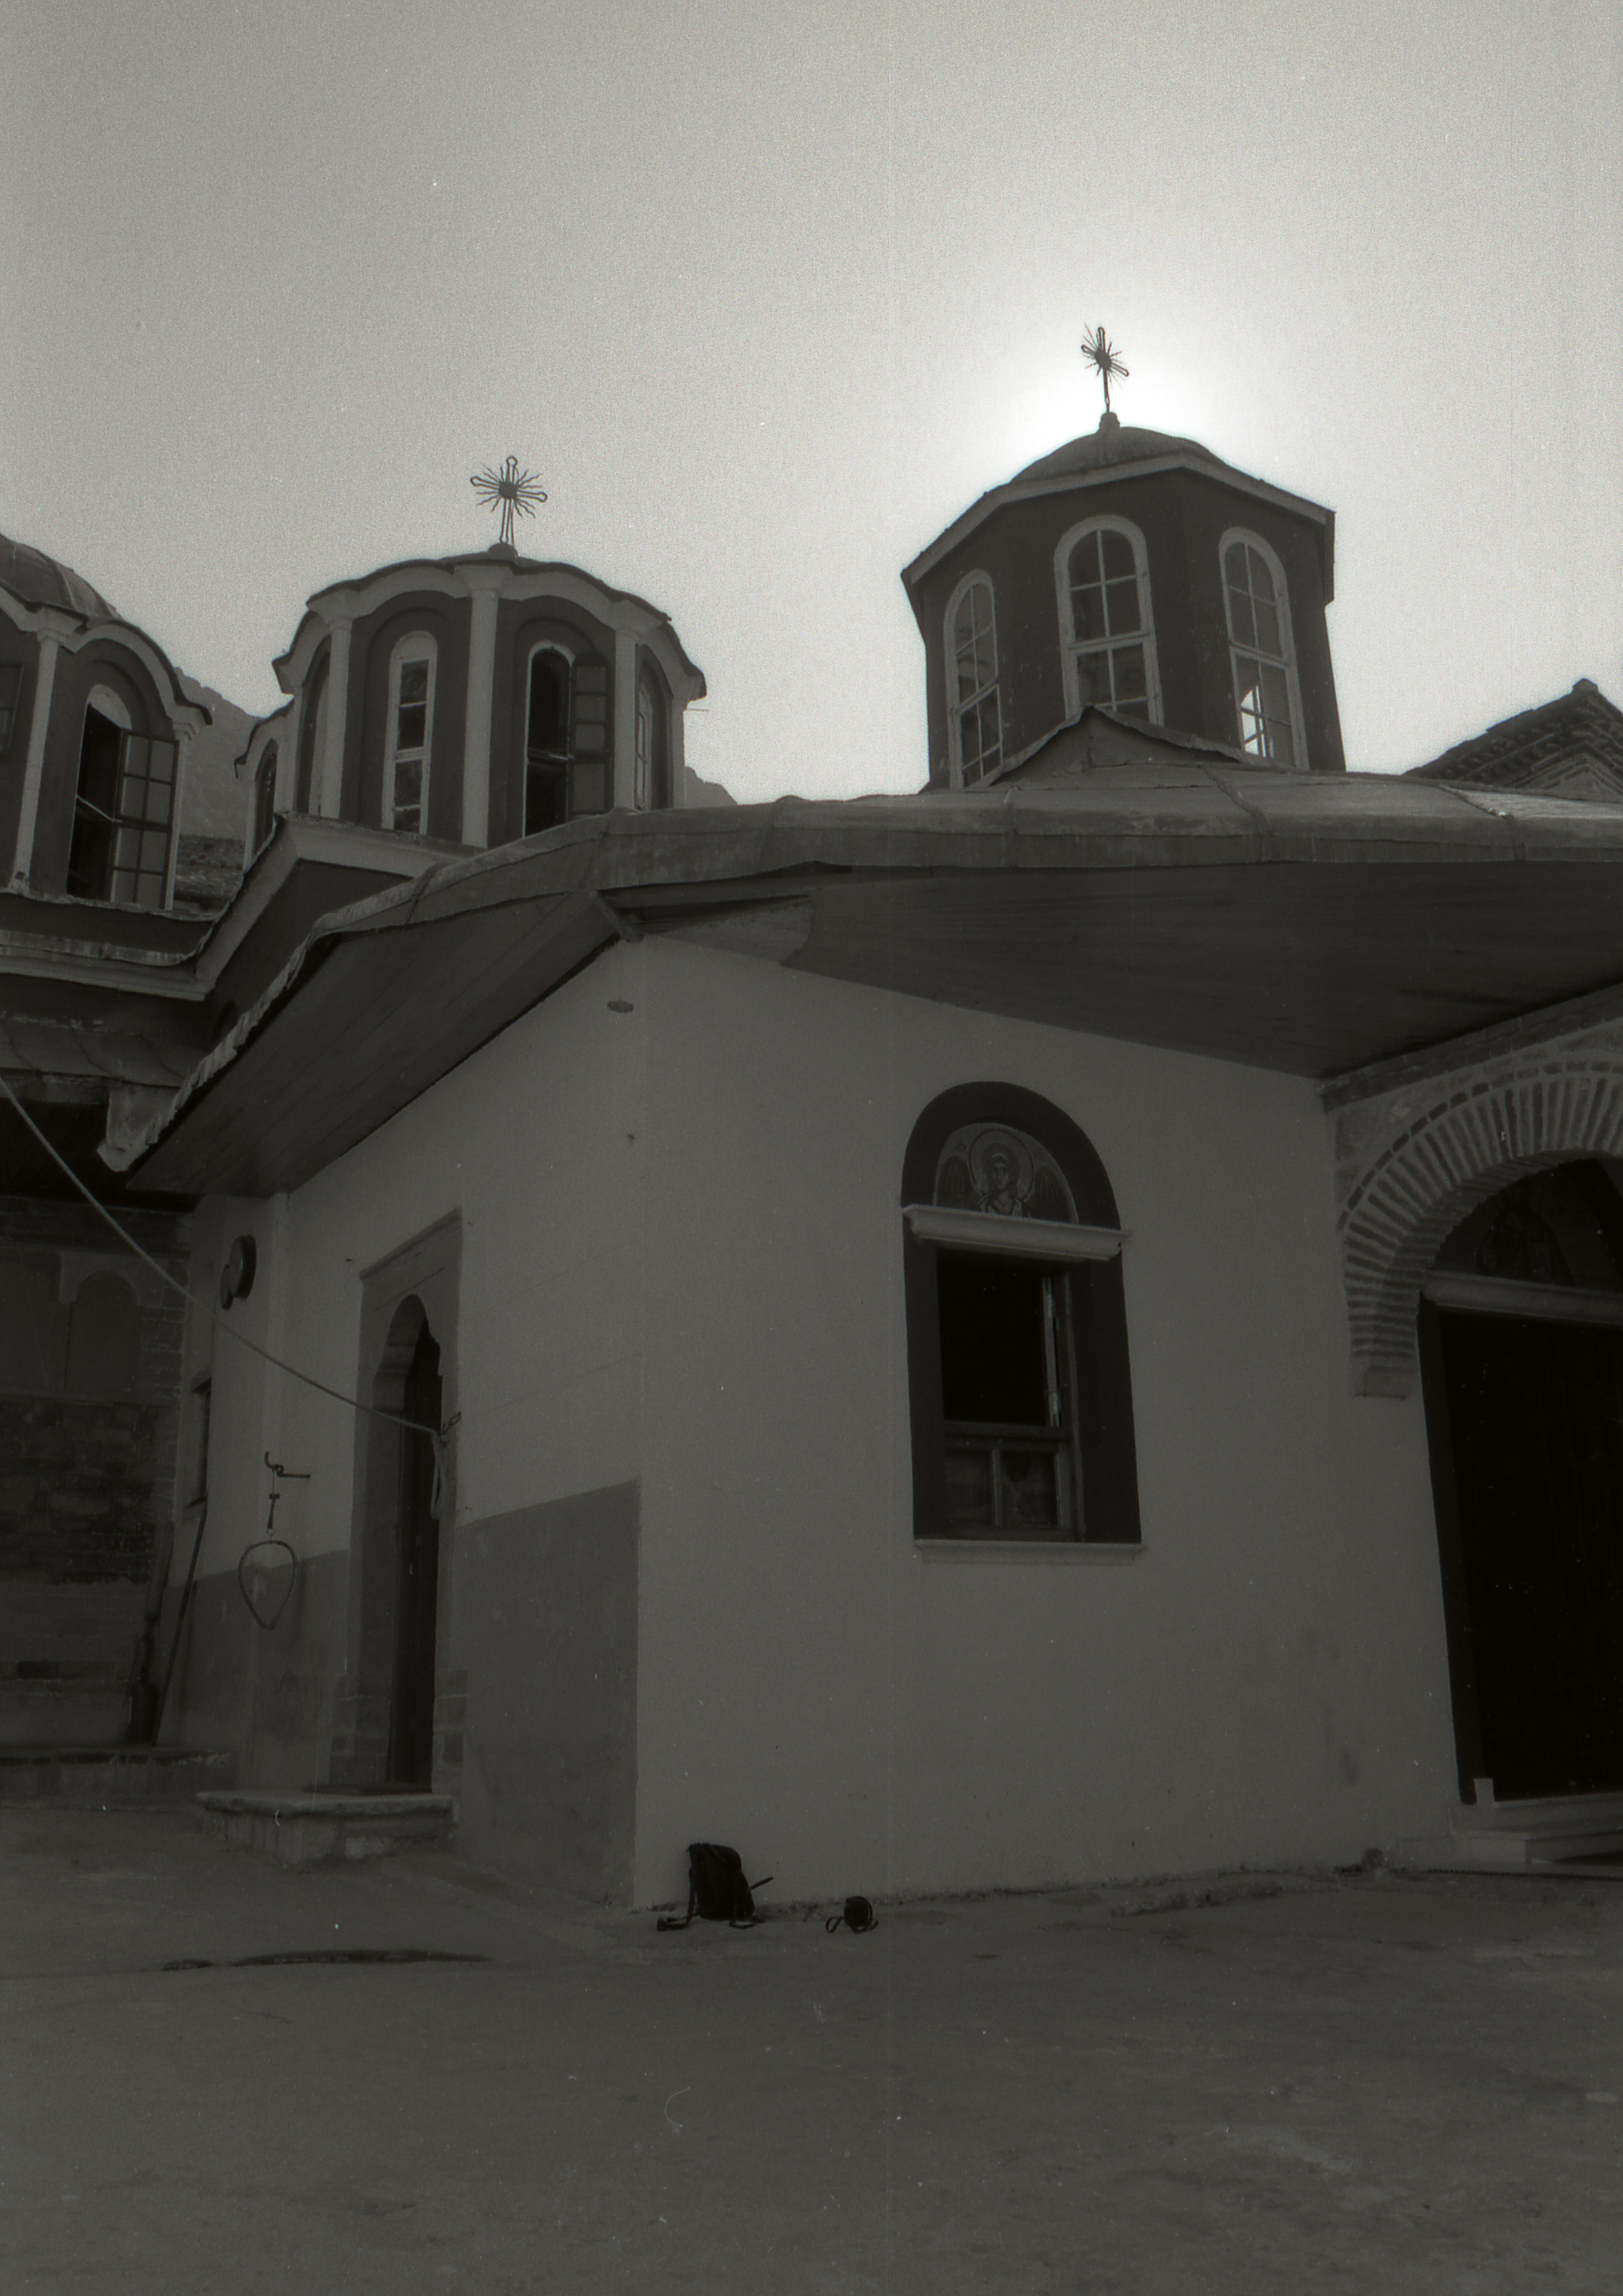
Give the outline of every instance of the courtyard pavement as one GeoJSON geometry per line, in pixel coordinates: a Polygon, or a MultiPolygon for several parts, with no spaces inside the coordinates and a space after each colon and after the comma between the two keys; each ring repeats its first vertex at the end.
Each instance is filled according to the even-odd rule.
{"type": "Polygon", "coordinates": [[[385,2296],[463,2290],[489,2296],[741,2292],[765,2296],[1233,2296],[1372,2290],[1391,2296],[1623,2290],[1623,1887],[1600,1881],[1290,1874],[885,1906],[872,1934],[825,1933],[821,1910],[790,1909],[748,1933],[704,1925],[661,1937],[650,1916],[596,1913],[420,1856],[346,1871],[287,1874],[225,1847],[183,1811],[78,1809],[45,1802],[0,1807],[0,2284],[13,2296],[385,2296]],[[253,1956],[351,1951],[471,1958],[234,1964],[253,1956]]]}

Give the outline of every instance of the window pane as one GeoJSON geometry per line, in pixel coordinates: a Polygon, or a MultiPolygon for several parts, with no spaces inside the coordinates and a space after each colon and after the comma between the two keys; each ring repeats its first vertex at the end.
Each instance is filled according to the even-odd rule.
{"type": "Polygon", "coordinates": [[[403,808],[414,808],[420,805],[422,790],[422,761],[420,758],[397,759],[395,769],[394,800],[397,811],[403,808]]]}
{"type": "Polygon", "coordinates": [[[1069,578],[1073,587],[1101,583],[1102,579],[1100,558],[1100,537],[1096,531],[1083,537],[1073,548],[1070,562],[1069,578]]]}
{"type": "Polygon", "coordinates": [[[1138,584],[1135,578],[1123,581],[1113,581],[1107,586],[1108,619],[1111,635],[1134,631],[1140,627],[1138,584]]]}
{"type": "Polygon", "coordinates": [[[1083,709],[1094,703],[1109,706],[1111,698],[1108,656],[1102,654],[1079,656],[1077,665],[1078,703],[1083,709]]]}
{"type": "Polygon", "coordinates": [[[147,738],[133,734],[126,735],[123,749],[123,763],[127,780],[143,778],[148,771],[148,761],[152,745],[147,738]]]}
{"type": "Polygon", "coordinates": [[[1106,577],[1112,578],[1136,573],[1132,545],[1126,537],[1114,529],[1105,529],[1100,536],[1103,569],[1106,577]]]}
{"type": "Polygon", "coordinates": [[[1141,644],[1114,649],[1111,657],[1113,672],[1115,697],[1119,704],[1147,697],[1147,684],[1144,652],[1141,644]]]}
{"type": "Polygon", "coordinates": [[[154,781],[147,783],[145,789],[144,817],[148,822],[167,826],[169,818],[172,791],[169,785],[154,781]]]}
{"type": "Polygon", "coordinates": [[[1256,627],[1252,603],[1247,592],[1230,587],[1228,597],[1231,636],[1237,644],[1252,644],[1256,643],[1256,627]]]}
{"type": "Polygon", "coordinates": [[[990,1446],[950,1444],[946,1452],[946,1496],[947,1521],[953,1526],[992,1528],[996,1522],[993,1493],[993,1462],[990,1446]]]}
{"type": "Polygon", "coordinates": [[[1255,604],[1257,639],[1261,649],[1277,658],[1283,658],[1283,650],[1281,641],[1277,609],[1272,603],[1258,599],[1255,604]]]}
{"type": "Polygon", "coordinates": [[[1045,1427],[1051,1423],[1045,1339],[1043,1270],[1026,1263],[943,1251],[938,1259],[944,1416],[949,1422],[1045,1427]]]}
{"type": "Polygon", "coordinates": [[[162,783],[173,783],[176,752],[176,744],[160,740],[152,740],[149,745],[150,759],[147,769],[152,777],[162,783]]]}
{"type": "Polygon", "coordinates": [[[1250,586],[1254,597],[1259,601],[1273,603],[1275,595],[1273,578],[1266,560],[1258,551],[1248,547],[1246,554],[1250,577],[1250,586]]]}
{"type": "Polygon", "coordinates": [[[402,704],[427,701],[429,663],[425,660],[414,660],[402,663],[400,676],[399,700],[402,704]]]}
{"type": "Polygon", "coordinates": [[[1060,1480],[1063,1462],[1053,1451],[1022,1451],[1004,1447],[999,1454],[1003,1487],[1003,1521],[1005,1529],[1058,1527],[1061,1521],[1060,1480]]]}
{"type": "Polygon", "coordinates": [[[119,829],[114,839],[113,865],[119,870],[134,870],[139,864],[140,835],[137,830],[127,827],[119,829]]]}
{"type": "Polygon", "coordinates": [[[140,840],[140,866],[144,871],[156,871],[160,876],[166,868],[168,854],[168,837],[164,832],[144,832],[140,840]]]}
{"type": "Polygon", "coordinates": [[[426,702],[402,703],[398,715],[397,749],[400,750],[421,750],[424,743],[426,730],[426,702]]]}
{"type": "Polygon", "coordinates": [[[1073,591],[1073,624],[1076,636],[1080,641],[1090,641],[1102,637],[1107,634],[1103,587],[1089,587],[1073,591]]]}

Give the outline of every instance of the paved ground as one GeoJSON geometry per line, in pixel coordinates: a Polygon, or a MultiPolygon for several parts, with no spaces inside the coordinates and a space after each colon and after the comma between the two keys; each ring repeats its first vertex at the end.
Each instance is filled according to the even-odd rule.
{"type": "Polygon", "coordinates": [[[1620,2291],[1623,2285],[1623,1888],[1602,1882],[1287,1875],[881,1908],[881,1928],[862,1938],[791,1914],[748,1934],[708,1928],[661,1938],[647,1917],[606,1916],[464,1880],[447,1860],[290,1876],[217,1844],[184,1816],[1,1808],[0,2284],[13,2296],[243,2296],[296,2288],[310,2296],[725,2292],[805,2296],[1257,2296],[1257,2292],[1620,2291]],[[165,1963],[362,1948],[483,1956],[481,1960],[168,1969],[165,1963]]]}

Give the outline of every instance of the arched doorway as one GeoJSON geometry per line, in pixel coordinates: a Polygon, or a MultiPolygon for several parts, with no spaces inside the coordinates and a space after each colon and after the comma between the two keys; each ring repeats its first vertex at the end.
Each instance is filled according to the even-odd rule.
{"type": "Polygon", "coordinates": [[[1606,1164],[1590,1158],[1522,1176],[1480,1205],[1447,1236],[1422,1287],[1419,1330],[1462,1795],[1474,1800],[1476,1781],[1491,1781],[1496,1800],[1623,1790],[1623,1200],[1606,1164]]]}

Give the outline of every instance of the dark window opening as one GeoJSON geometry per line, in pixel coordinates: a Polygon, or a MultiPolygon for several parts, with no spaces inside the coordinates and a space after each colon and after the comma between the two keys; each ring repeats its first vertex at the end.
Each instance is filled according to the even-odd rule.
{"type": "Polygon", "coordinates": [[[573,665],[559,649],[543,648],[532,658],[528,697],[523,835],[535,835],[579,815],[605,811],[609,806],[608,671],[606,665],[584,659],[573,665]]]}
{"type": "Polygon", "coordinates": [[[947,1518],[950,1528],[1033,1537],[1073,1533],[1076,1526],[1072,1353],[1067,1274],[1024,1262],[942,1250],[937,1260],[947,1518]]]}
{"type": "Polygon", "coordinates": [[[80,898],[115,900],[152,908],[162,907],[167,889],[176,754],[175,742],[123,732],[98,709],[87,709],[82,744],[66,890],[80,898]]]}

